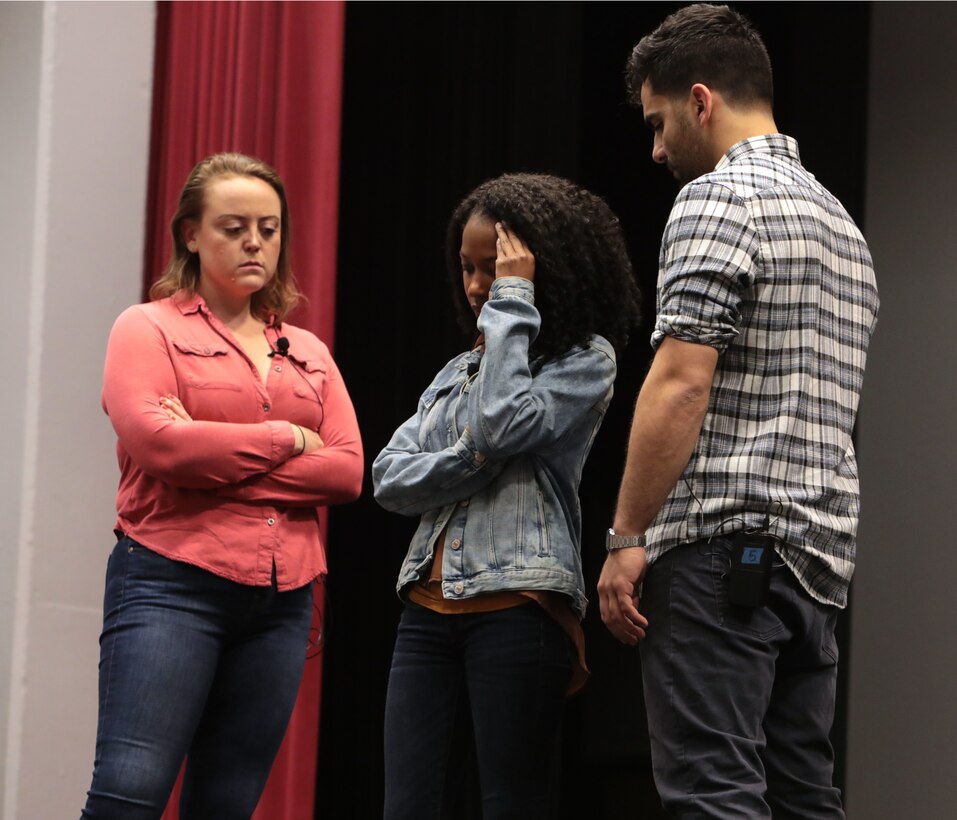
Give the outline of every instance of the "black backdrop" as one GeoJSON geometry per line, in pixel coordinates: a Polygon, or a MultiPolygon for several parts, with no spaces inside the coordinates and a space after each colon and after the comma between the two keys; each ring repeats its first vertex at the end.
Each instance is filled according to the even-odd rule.
{"type": "MultiPolygon", "coordinates": [[[[336,356],[356,407],[369,466],[440,366],[463,348],[451,308],[442,255],[445,222],[457,201],[482,180],[506,171],[546,171],[568,176],[605,197],[624,224],[647,315],[620,364],[615,397],[586,467],[581,490],[584,522],[583,558],[591,608],[585,622],[591,680],[583,693],[570,700],[563,737],[562,817],[662,816],[651,783],[637,653],[614,642],[601,626],[595,589],[623,460],[632,404],[647,367],[659,239],[677,188],[667,171],[651,162],[651,138],[638,113],[624,104],[623,66],[631,47],[679,3],[376,3],[347,3],[338,277],[336,356]]],[[[393,583],[416,521],[386,513],[375,506],[368,470],[362,499],[332,512],[316,816],[329,820],[380,818],[382,802],[382,725],[386,683],[399,606],[393,583]]],[[[804,162],[863,225],[869,3],[736,3],[761,29],[774,65],[777,125],[799,141],[804,162]]],[[[840,782],[843,776],[846,661],[834,733],[840,782]]],[[[464,777],[451,816],[474,818],[474,776],[464,777]]],[[[468,754],[463,751],[454,766],[472,772],[468,754]]],[[[848,614],[840,626],[845,650],[848,614]]]]}

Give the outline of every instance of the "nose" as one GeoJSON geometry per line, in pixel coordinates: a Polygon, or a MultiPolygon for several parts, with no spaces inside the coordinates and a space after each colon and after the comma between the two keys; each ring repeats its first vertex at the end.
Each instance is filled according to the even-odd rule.
{"type": "Polygon", "coordinates": [[[246,248],[250,250],[258,250],[262,244],[262,240],[258,230],[254,228],[249,232],[246,242],[246,248]]]}
{"type": "Polygon", "coordinates": [[[654,140],[652,155],[653,161],[659,164],[664,164],[667,159],[667,152],[666,152],[660,135],[656,134],[654,140]]]}
{"type": "Polygon", "coordinates": [[[481,295],[481,278],[477,273],[467,274],[466,289],[467,295],[470,297],[481,295]]]}

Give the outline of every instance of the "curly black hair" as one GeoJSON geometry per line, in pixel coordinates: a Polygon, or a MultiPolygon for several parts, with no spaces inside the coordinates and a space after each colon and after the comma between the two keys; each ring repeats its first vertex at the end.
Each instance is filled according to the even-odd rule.
{"type": "Polygon", "coordinates": [[[543,174],[513,173],[488,180],[471,192],[453,211],[446,233],[446,261],[460,326],[473,341],[477,334],[477,321],[463,290],[460,251],[463,229],[474,214],[506,223],[526,244],[535,257],[535,304],[541,316],[541,329],[529,352],[532,359],[542,363],[559,357],[595,334],[605,337],[620,354],[627,344],[629,331],[640,320],[640,298],[619,221],[603,199],[564,178],[543,174]]]}

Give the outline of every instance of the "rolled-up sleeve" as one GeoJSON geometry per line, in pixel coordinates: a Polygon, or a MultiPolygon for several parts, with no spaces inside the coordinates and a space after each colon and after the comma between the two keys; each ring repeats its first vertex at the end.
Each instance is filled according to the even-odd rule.
{"type": "Polygon", "coordinates": [[[752,215],[741,199],[725,186],[711,181],[692,182],[683,188],[674,205],[663,237],[659,272],[657,318],[651,341],[655,350],[667,335],[682,341],[709,345],[722,353],[737,335],[743,292],[754,284],[756,271],[760,263],[760,244],[752,215]]]}

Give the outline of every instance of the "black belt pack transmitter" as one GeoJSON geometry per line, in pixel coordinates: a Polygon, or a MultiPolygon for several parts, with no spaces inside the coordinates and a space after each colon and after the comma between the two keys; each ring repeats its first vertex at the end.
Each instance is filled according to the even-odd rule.
{"type": "Polygon", "coordinates": [[[754,608],[764,606],[767,601],[770,583],[772,561],[774,553],[774,538],[764,530],[739,532],[733,537],[729,578],[728,598],[730,605],[754,608]]]}

